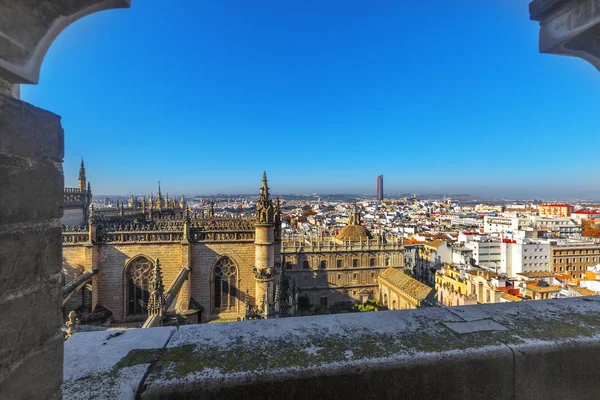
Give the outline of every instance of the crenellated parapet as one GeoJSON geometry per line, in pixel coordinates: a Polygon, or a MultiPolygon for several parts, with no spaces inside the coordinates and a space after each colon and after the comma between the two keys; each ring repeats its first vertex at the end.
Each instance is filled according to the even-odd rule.
{"type": "Polygon", "coordinates": [[[162,214],[151,218],[147,215],[135,210],[117,211],[119,210],[96,210],[90,208],[91,216],[87,224],[76,226],[63,226],[63,244],[77,244],[94,243],[98,244],[162,242],[181,242],[185,240],[192,242],[234,242],[247,241],[251,242],[255,240],[254,220],[238,218],[192,218],[189,212],[178,215],[174,214],[168,215],[162,214]]]}

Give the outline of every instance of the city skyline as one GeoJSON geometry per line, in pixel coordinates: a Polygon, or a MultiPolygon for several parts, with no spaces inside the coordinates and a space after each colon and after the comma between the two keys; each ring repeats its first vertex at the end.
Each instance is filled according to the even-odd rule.
{"type": "Polygon", "coordinates": [[[600,187],[592,185],[599,171],[593,162],[600,140],[595,130],[600,83],[593,67],[580,60],[543,55],[530,50],[537,46],[538,27],[523,18],[526,2],[471,2],[465,0],[451,5],[435,2],[442,12],[430,15],[428,5],[362,5],[357,2],[281,6],[269,1],[254,8],[235,1],[236,11],[214,4],[170,6],[168,14],[157,0],[124,12],[99,13],[67,29],[50,49],[41,72],[40,86],[22,86],[22,99],[60,114],[65,131],[65,173],[67,183],[76,175],[80,158],[85,156],[94,193],[149,193],[160,178],[175,192],[255,192],[255,177],[266,169],[277,192],[371,193],[372,177],[384,172],[387,192],[456,193],[499,197],[600,198],[600,187]],[[417,19],[396,24],[405,13],[426,16],[428,25],[417,19]],[[470,40],[470,50],[456,53],[456,43],[470,40]]]}

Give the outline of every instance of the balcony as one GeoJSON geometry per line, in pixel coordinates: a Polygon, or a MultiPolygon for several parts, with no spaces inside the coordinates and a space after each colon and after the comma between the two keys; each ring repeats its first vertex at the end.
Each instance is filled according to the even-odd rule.
{"type": "Polygon", "coordinates": [[[63,399],[112,398],[161,398],[260,399],[271,398],[310,399],[321,398],[334,399],[361,398],[462,399],[567,399],[596,399],[600,384],[600,370],[597,365],[600,354],[600,297],[584,297],[573,299],[430,309],[305,317],[206,325],[78,333],[65,342],[63,399]]]}

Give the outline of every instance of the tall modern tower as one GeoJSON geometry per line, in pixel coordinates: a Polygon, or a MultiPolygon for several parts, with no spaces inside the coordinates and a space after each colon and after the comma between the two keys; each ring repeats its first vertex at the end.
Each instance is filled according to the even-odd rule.
{"type": "Polygon", "coordinates": [[[377,175],[377,180],[376,199],[379,201],[383,201],[384,196],[383,185],[383,175],[379,175],[378,177],[377,175]]]}

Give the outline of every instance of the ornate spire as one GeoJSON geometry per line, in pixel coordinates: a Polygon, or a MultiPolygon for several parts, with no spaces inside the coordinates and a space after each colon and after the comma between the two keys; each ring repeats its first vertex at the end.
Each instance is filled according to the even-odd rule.
{"type": "Polygon", "coordinates": [[[148,315],[151,316],[157,315],[161,317],[163,313],[164,293],[164,286],[162,278],[162,271],[159,259],[157,259],[153,269],[150,284],[150,294],[148,304],[148,315]]]}
{"type": "Polygon", "coordinates": [[[275,223],[273,203],[270,197],[269,192],[267,181],[266,170],[263,174],[262,185],[260,189],[259,196],[257,201],[256,210],[257,222],[263,224],[271,224],[275,223]]]}
{"type": "Polygon", "coordinates": [[[80,166],[79,175],[78,182],[79,180],[79,189],[81,190],[85,190],[86,188],[86,172],[83,158],[82,158],[80,166]]]}

